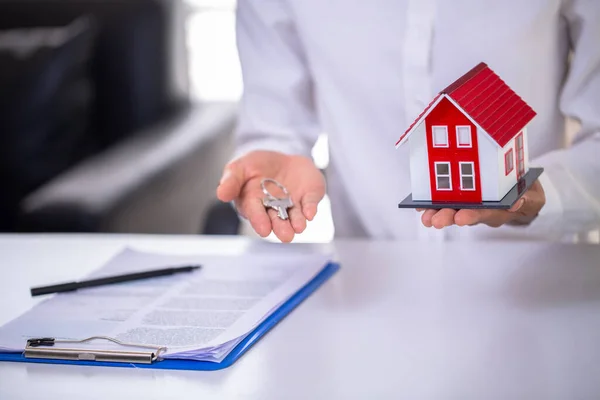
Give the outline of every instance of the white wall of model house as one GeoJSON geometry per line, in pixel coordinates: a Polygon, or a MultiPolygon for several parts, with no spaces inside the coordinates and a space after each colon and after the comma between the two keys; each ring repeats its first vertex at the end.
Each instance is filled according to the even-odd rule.
{"type": "Polygon", "coordinates": [[[478,152],[479,156],[480,182],[481,187],[482,201],[499,201],[499,182],[498,178],[499,170],[499,165],[497,161],[498,145],[482,128],[478,127],[477,132],[478,152]]]}
{"type": "Polygon", "coordinates": [[[410,155],[410,167],[411,181],[412,199],[420,201],[431,201],[430,171],[429,166],[427,138],[425,130],[425,122],[423,119],[408,138],[408,142],[410,155]]]}
{"type": "MultiPolygon", "coordinates": [[[[514,186],[517,182],[517,164],[516,141],[513,137],[505,146],[501,147],[482,129],[478,128],[479,155],[480,167],[480,178],[482,190],[482,201],[500,201],[514,186]],[[513,168],[507,176],[506,173],[505,154],[512,148],[512,158],[513,168]]],[[[525,172],[527,172],[529,167],[528,157],[527,136],[526,127],[523,131],[524,156],[525,166],[525,172]]]]}
{"type": "MultiPolygon", "coordinates": [[[[517,156],[516,135],[502,148],[498,147],[497,159],[498,167],[498,176],[499,196],[498,200],[501,200],[513,187],[517,182],[517,156]],[[507,176],[505,172],[505,154],[512,149],[512,157],[513,169],[507,176]]],[[[527,173],[529,166],[529,152],[528,147],[527,128],[523,129],[524,168],[524,173],[527,173]]]]}
{"type": "Polygon", "coordinates": [[[505,146],[501,148],[498,146],[497,158],[498,168],[498,172],[499,200],[503,198],[506,193],[517,183],[516,149],[514,137],[505,146]],[[506,176],[505,168],[505,154],[512,149],[512,161],[513,167],[511,172],[506,176]]]}

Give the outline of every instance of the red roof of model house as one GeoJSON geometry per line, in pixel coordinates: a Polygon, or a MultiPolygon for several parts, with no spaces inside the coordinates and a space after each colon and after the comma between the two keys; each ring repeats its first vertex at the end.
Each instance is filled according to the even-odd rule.
{"type": "Polygon", "coordinates": [[[447,97],[469,117],[475,125],[483,129],[499,146],[503,147],[533,119],[536,115],[533,109],[510,88],[507,84],[484,63],[482,62],[439,93],[427,107],[397,141],[396,146],[401,144],[424,117],[442,98],[447,97]]]}

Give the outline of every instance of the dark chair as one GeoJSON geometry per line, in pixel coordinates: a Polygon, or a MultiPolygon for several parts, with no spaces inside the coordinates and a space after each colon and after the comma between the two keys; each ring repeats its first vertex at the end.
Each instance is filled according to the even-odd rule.
{"type": "Polygon", "coordinates": [[[236,105],[229,103],[192,103],[185,92],[178,89],[177,81],[180,77],[172,62],[174,21],[171,2],[154,0],[0,0],[0,62],[0,232],[112,232],[135,233],[199,233],[203,226],[212,226],[209,233],[219,233],[219,217],[209,215],[222,207],[216,201],[215,192],[224,164],[230,156],[230,142],[236,114],[236,105]],[[5,49],[16,36],[25,42],[26,51],[17,57],[5,49]],[[7,32],[19,32],[11,37],[7,32]]]}
{"type": "Polygon", "coordinates": [[[202,228],[201,233],[208,235],[236,235],[240,234],[241,225],[241,221],[234,207],[230,204],[219,202],[215,202],[210,208],[208,212],[202,228]]]}

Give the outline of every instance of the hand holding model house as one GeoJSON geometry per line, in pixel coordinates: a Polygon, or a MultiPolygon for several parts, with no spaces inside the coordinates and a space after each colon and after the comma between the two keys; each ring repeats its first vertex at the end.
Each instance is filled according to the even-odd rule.
{"type": "Polygon", "coordinates": [[[506,224],[526,224],[532,221],[539,213],[545,204],[545,196],[541,183],[536,180],[532,185],[514,205],[509,210],[495,209],[462,209],[458,210],[449,208],[438,209],[416,209],[423,212],[421,220],[426,227],[434,227],[440,229],[451,225],[466,226],[471,226],[479,224],[485,224],[491,227],[499,227],[506,224]]]}
{"type": "Polygon", "coordinates": [[[544,169],[529,167],[527,127],[536,114],[507,84],[484,63],[480,63],[439,93],[396,142],[396,148],[407,143],[410,147],[410,160],[412,193],[399,204],[399,208],[415,208],[423,212],[422,221],[425,226],[440,228],[455,224],[462,226],[483,223],[495,227],[510,223],[526,223],[534,219],[545,203],[544,191],[537,179],[544,169]]]}

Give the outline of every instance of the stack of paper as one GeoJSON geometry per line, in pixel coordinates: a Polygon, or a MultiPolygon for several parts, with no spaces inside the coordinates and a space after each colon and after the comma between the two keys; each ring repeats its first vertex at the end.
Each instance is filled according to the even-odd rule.
{"type": "MultiPolygon", "coordinates": [[[[54,295],[17,319],[0,328],[0,351],[23,351],[27,339],[45,337],[68,340],[77,340],[100,335],[114,338],[127,343],[164,346],[168,349],[162,356],[166,359],[184,359],[220,362],[241,341],[275,310],[315,277],[330,262],[331,256],[326,254],[254,254],[238,256],[190,256],[155,254],[126,249],[88,278],[200,263],[202,268],[194,272],[79,290],[75,292],[54,295]]],[[[107,347],[114,346],[108,343],[99,345],[107,347]]]]}

